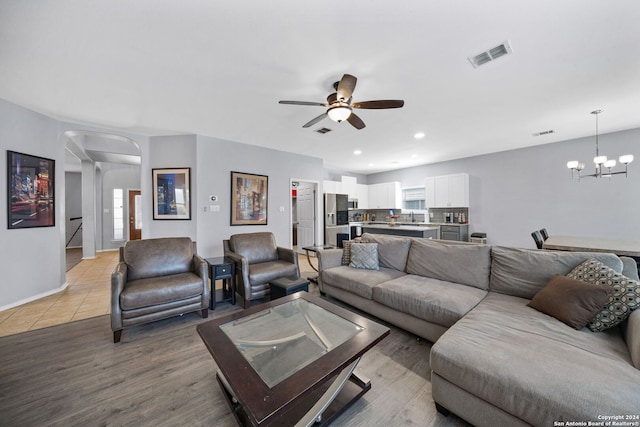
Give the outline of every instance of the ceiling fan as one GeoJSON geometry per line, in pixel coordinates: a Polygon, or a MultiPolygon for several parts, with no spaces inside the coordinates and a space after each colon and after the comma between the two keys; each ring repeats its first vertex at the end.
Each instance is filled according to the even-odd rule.
{"type": "Polygon", "coordinates": [[[378,109],[401,108],[404,104],[404,100],[379,100],[359,102],[352,103],[352,95],[356,85],[357,79],[354,75],[344,74],[342,78],[339,82],[335,82],[333,86],[336,91],[328,96],[326,103],[281,100],[279,103],[284,104],[328,107],[327,111],[304,124],[302,128],[307,128],[321,121],[327,116],[333,120],[339,123],[346,120],[357,129],[363,129],[365,126],[364,122],[353,112],[353,108],[360,109],[378,109]]]}

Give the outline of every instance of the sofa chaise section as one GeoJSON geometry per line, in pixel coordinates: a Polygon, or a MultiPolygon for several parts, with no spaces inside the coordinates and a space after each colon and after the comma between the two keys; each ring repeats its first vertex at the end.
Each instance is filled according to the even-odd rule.
{"type": "Polygon", "coordinates": [[[635,312],[622,326],[595,333],[586,328],[576,330],[554,318],[527,306],[532,297],[556,274],[566,274],[579,263],[593,257],[631,278],[638,279],[634,260],[607,254],[557,252],[495,247],[492,251],[491,282],[488,296],[444,334],[432,347],[430,357],[433,397],[439,410],[452,412],[477,426],[510,425],[553,425],[557,421],[599,421],[598,416],[617,414],[637,414],[640,407],[640,365],[634,365],[634,356],[640,354],[640,313],[635,312]]]}

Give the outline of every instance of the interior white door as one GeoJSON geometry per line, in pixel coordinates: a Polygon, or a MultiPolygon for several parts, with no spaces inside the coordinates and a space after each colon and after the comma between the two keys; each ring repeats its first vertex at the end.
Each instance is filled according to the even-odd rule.
{"type": "Polygon", "coordinates": [[[297,237],[297,242],[298,252],[303,253],[302,247],[308,246],[312,246],[316,244],[315,233],[316,226],[315,225],[315,203],[316,183],[300,182],[297,191],[297,216],[298,220],[297,237]]]}

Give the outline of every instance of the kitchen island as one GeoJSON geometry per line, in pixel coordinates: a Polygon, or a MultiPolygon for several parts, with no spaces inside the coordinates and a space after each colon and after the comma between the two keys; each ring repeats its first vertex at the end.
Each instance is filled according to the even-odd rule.
{"type": "Polygon", "coordinates": [[[440,238],[439,234],[440,226],[428,226],[406,225],[396,225],[374,224],[362,225],[362,233],[381,234],[386,234],[413,237],[438,239],[440,238]]]}

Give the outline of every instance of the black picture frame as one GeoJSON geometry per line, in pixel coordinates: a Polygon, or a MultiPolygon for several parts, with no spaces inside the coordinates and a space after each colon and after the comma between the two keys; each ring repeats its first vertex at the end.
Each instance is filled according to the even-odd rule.
{"type": "Polygon", "coordinates": [[[267,225],[268,221],[268,176],[234,171],[231,171],[231,198],[230,221],[230,226],[249,225],[267,225]]]}
{"type": "Polygon", "coordinates": [[[159,168],[152,170],[153,202],[153,220],[191,220],[190,182],[190,168],[159,168]]]}
{"type": "Polygon", "coordinates": [[[7,150],[7,229],[16,229],[40,227],[55,227],[55,160],[28,154],[7,150]]]}

